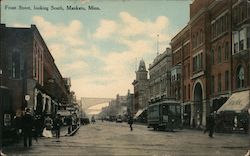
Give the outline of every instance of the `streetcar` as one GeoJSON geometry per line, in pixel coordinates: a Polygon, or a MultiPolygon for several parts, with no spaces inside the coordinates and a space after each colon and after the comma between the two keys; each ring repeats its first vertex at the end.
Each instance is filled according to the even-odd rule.
{"type": "Polygon", "coordinates": [[[181,107],[180,102],[179,102],[172,100],[168,100],[166,101],[160,102],[153,104],[149,105],[148,110],[148,128],[152,128],[155,130],[162,130],[173,131],[174,129],[181,128],[182,123],[181,116],[181,107]]]}

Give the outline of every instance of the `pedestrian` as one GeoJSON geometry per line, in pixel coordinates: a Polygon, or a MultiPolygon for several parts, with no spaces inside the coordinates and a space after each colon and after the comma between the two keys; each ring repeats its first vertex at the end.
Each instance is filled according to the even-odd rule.
{"type": "Polygon", "coordinates": [[[41,120],[40,122],[41,118],[40,120],[41,116],[39,115],[35,115],[34,120],[34,129],[35,127],[34,133],[34,137],[37,143],[38,139],[39,135],[40,137],[41,131],[41,122],[40,124],[41,120]]]}
{"type": "Polygon", "coordinates": [[[43,131],[43,136],[46,137],[51,138],[52,136],[52,132],[51,132],[53,124],[53,122],[51,118],[49,117],[51,116],[47,116],[45,119],[44,123],[45,127],[43,131]]]}
{"type": "Polygon", "coordinates": [[[215,127],[215,123],[214,114],[212,113],[208,116],[207,120],[206,129],[204,131],[205,134],[208,130],[209,132],[209,137],[212,138],[213,138],[214,129],[215,127]]]}
{"type": "Polygon", "coordinates": [[[15,129],[15,141],[18,141],[20,139],[22,132],[22,115],[19,111],[16,116],[14,116],[13,124],[15,129]]]}
{"type": "Polygon", "coordinates": [[[130,125],[130,130],[133,131],[133,126],[132,128],[133,121],[133,117],[131,115],[128,120],[128,124],[130,125]]]}
{"type": "Polygon", "coordinates": [[[54,120],[53,125],[55,132],[57,140],[58,139],[60,138],[60,129],[62,125],[62,122],[60,114],[57,114],[57,115],[54,120]]]}
{"type": "Polygon", "coordinates": [[[25,113],[25,114],[22,119],[23,127],[24,143],[24,147],[31,147],[32,145],[32,130],[34,122],[33,115],[32,117],[30,108],[26,108],[25,113]]]}
{"type": "Polygon", "coordinates": [[[95,124],[95,119],[93,115],[91,119],[92,124],[95,124]]]}

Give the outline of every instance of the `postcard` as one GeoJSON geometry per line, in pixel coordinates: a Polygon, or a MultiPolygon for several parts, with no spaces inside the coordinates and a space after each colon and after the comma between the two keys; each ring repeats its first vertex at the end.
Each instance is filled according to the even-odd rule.
{"type": "Polygon", "coordinates": [[[1,0],[0,29],[0,84],[1,90],[0,117],[0,155],[96,155],[105,156],[128,155],[135,156],[139,155],[160,156],[203,155],[228,156],[249,155],[250,145],[249,141],[250,101],[250,4],[249,0],[97,0],[1,0]]]}

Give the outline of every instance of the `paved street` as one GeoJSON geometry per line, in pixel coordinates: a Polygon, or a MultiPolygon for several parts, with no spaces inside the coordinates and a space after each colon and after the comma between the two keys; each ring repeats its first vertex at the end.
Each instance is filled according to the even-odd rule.
{"type": "Polygon", "coordinates": [[[220,155],[227,156],[240,156],[245,154],[248,148],[248,136],[243,134],[215,134],[213,140],[201,131],[191,130],[182,130],[175,132],[164,132],[154,131],[142,125],[134,125],[134,131],[130,132],[129,126],[125,123],[121,123],[101,122],[99,121],[93,125],[82,126],[74,136],[70,137],[61,137],[60,142],[56,142],[56,138],[42,138],[36,143],[35,141],[31,148],[25,149],[21,143],[7,147],[3,151],[8,155],[84,155],[105,155],[109,156],[114,155],[133,155],[170,156],[185,156],[192,155],[199,156],[203,155],[212,156],[220,155]]]}

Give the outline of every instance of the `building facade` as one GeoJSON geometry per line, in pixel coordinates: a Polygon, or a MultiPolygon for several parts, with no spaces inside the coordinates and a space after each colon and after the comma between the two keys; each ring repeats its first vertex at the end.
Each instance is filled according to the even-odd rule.
{"type": "Polygon", "coordinates": [[[147,107],[148,105],[148,71],[146,70],[146,66],[144,60],[141,60],[139,64],[138,70],[136,72],[136,78],[133,82],[134,90],[134,110],[133,114],[136,114],[139,109],[143,109],[147,107]]]}
{"type": "Polygon", "coordinates": [[[171,49],[169,48],[167,48],[163,53],[158,55],[154,60],[152,64],[149,65],[149,94],[150,100],[149,98],[150,104],[152,104],[161,101],[163,101],[169,98],[173,98],[171,96],[171,74],[172,58],[171,49]]]}
{"type": "Polygon", "coordinates": [[[21,112],[27,107],[31,108],[35,114],[42,115],[51,114],[55,114],[61,105],[68,102],[69,89],[58,69],[50,52],[40,33],[35,25],[33,25],[29,28],[19,28],[7,27],[3,24],[1,24],[0,32],[1,34],[1,64],[0,69],[2,69],[1,80],[1,84],[9,88],[12,92],[12,109],[14,113],[21,112]]]}
{"type": "Polygon", "coordinates": [[[248,0],[232,0],[228,1],[206,0],[202,1],[194,0],[190,6],[190,21],[171,41],[171,45],[173,53],[173,67],[178,65],[181,66],[181,97],[184,107],[184,119],[186,115],[186,123],[195,127],[202,127],[206,125],[206,118],[210,113],[218,110],[228,99],[234,92],[249,90],[250,85],[249,81],[250,70],[249,65],[250,61],[249,44],[250,32],[249,34],[250,4],[248,0]]]}

